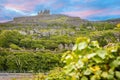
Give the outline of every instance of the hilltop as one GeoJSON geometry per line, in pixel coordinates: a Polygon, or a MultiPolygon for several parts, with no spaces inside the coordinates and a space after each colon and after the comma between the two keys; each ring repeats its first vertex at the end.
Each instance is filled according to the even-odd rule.
{"type": "Polygon", "coordinates": [[[45,27],[52,24],[65,24],[69,25],[78,26],[81,24],[85,24],[84,23],[89,21],[82,19],[81,19],[78,17],[73,17],[61,14],[50,14],[50,10],[46,10],[42,11],[42,10],[39,12],[38,13],[36,16],[31,16],[17,17],[13,19],[14,20],[7,23],[16,24],[33,25],[36,25],[40,27],[40,26],[45,27]]]}
{"type": "Polygon", "coordinates": [[[10,26],[11,24],[12,28],[9,29],[16,28],[23,28],[21,27],[28,28],[33,28],[31,29],[36,28],[38,29],[43,28],[41,29],[45,28],[49,28],[53,29],[58,28],[66,28],[66,27],[70,28],[72,27],[79,28],[80,26],[91,29],[95,29],[95,26],[93,25],[100,24],[106,24],[104,23],[116,24],[120,22],[120,21],[119,17],[118,19],[111,19],[103,21],[90,21],[83,19],[82,19],[79,17],[74,17],[66,15],[60,14],[51,14],[50,10],[43,10],[39,11],[37,15],[33,16],[28,16],[16,17],[11,21],[4,23],[0,24],[1,25],[5,25],[10,26]]]}
{"type": "MultiPolygon", "coordinates": [[[[107,43],[112,41],[111,38],[110,39],[110,41],[105,35],[112,35],[113,35],[114,39],[117,38],[117,39],[113,41],[119,41],[119,36],[118,31],[114,30],[116,26],[116,22],[114,25],[111,21],[90,21],[82,19],[78,17],[73,17],[65,15],[59,14],[51,14],[50,10],[45,10],[38,12],[39,13],[35,16],[31,16],[17,17],[13,19],[14,20],[3,24],[0,24],[0,30],[16,30],[21,34],[27,37],[24,40],[24,38],[20,41],[25,41],[23,42],[28,43],[27,45],[25,44],[23,45],[22,43],[22,47],[26,47],[24,48],[29,49],[37,49],[37,50],[42,48],[54,51],[54,50],[58,51],[60,50],[62,51],[71,49],[73,46],[75,38],[80,37],[78,36],[82,36],[93,37],[91,38],[96,39],[100,42],[102,42],[101,46],[105,46],[107,43]],[[29,43],[33,42],[35,44],[29,44],[29,43]],[[29,46],[27,47],[24,46],[29,46]],[[51,44],[52,43],[54,44],[51,44]],[[49,44],[51,45],[48,45],[49,44]]],[[[110,37],[112,36],[108,36],[110,37]]],[[[20,44],[19,46],[21,46],[20,44]]],[[[46,51],[45,49],[44,51],[46,51]]]]}

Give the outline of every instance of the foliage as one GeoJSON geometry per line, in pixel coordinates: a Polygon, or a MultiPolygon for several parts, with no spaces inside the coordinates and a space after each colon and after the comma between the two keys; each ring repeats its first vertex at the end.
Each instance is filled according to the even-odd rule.
{"type": "Polygon", "coordinates": [[[100,46],[104,46],[108,44],[109,43],[114,43],[119,42],[119,39],[120,35],[119,30],[108,30],[104,31],[96,31],[89,33],[89,36],[87,37],[89,37],[93,40],[97,40],[100,44],[100,46]]]}
{"type": "Polygon", "coordinates": [[[62,66],[64,65],[60,62],[61,54],[43,53],[37,52],[31,52],[33,51],[29,52],[25,51],[26,52],[21,51],[23,52],[12,52],[6,49],[0,49],[0,71],[13,72],[46,72],[54,68],[55,67],[62,66]]]}
{"type": "Polygon", "coordinates": [[[64,73],[62,68],[61,67],[57,67],[55,68],[52,70],[51,70],[46,74],[41,73],[37,74],[36,75],[34,79],[35,80],[66,80],[66,77],[64,73]]]}
{"type": "Polygon", "coordinates": [[[0,37],[0,47],[9,47],[9,45],[13,43],[14,44],[19,44],[20,39],[23,37],[18,31],[14,30],[5,30],[1,32],[0,37]]]}
{"type": "Polygon", "coordinates": [[[25,38],[20,40],[20,45],[21,47],[30,48],[32,43],[32,40],[29,38],[25,38]]]}
{"type": "Polygon", "coordinates": [[[10,44],[10,46],[9,44],[10,48],[17,50],[21,50],[21,48],[15,44],[10,44]]]}
{"type": "Polygon", "coordinates": [[[118,29],[119,27],[120,29],[120,23],[119,23],[116,25],[118,29]]]}
{"type": "Polygon", "coordinates": [[[62,68],[58,67],[54,69],[49,72],[46,78],[48,80],[66,80],[66,77],[64,73],[62,68]]]}
{"type": "Polygon", "coordinates": [[[64,69],[65,73],[69,78],[68,80],[118,80],[120,79],[119,74],[120,76],[120,68],[119,70],[120,64],[120,52],[118,50],[118,45],[116,44],[112,44],[114,43],[109,44],[105,47],[104,48],[100,47],[97,41],[90,41],[90,39],[85,37],[81,37],[79,38],[78,38],[75,45],[74,46],[72,51],[67,51],[67,52],[63,54],[62,59],[63,62],[67,64],[65,65],[64,69]]]}
{"type": "Polygon", "coordinates": [[[37,63],[36,64],[35,68],[34,69],[35,72],[45,72],[50,70],[54,68],[55,67],[62,66],[64,65],[60,62],[61,54],[57,54],[45,53],[35,53],[38,55],[35,55],[35,59],[37,63]]]}
{"type": "Polygon", "coordinates": [[[34,67],[36,62],[34,58],[34,54],[28,53],[16,53],[18,54],[9,55],[5,58],[7,58],[7,63],[6,64],[8,67],[7,71],[13,72],[11,71],[20,72],[33,72],[34,71],[34,67]]]}
{"type": "Polygon", "coordinates": [[[115,25],[116,24],[112,24],[107,22],[101,22],[103,23],[99,22],[94,23],[92,24],[95,28],[96,30],[100,31],[107,30],[114,29],[115,25]]]}

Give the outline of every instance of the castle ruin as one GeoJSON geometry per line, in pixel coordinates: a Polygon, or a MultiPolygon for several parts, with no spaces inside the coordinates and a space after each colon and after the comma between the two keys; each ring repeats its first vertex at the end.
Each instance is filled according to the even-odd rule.
{"type": "Polygon", "coordinates": [[[35,16],[30,16],[18,17],[14,18],[13,24],[15,22],[22,23],[26,23],[29,22],[27,23],[37,22],[44,19],[45,20],[46,19],[50,19],[51,17],[50,18],[51,13],[50,15],[50,10],[47,9],[39,11],[37,15],[35,16]]]}
{"type": "Polygon", "coordinates": [[[38,12],[38,15],[50,15],[50,10],[44,9],[46,10],[42,10],[38,12]]]}

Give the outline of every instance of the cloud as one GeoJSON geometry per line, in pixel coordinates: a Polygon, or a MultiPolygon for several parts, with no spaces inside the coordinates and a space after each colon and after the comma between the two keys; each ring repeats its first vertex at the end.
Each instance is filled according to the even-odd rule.
{"type": "Polygon", "coordinates": [[[84,19],[93,20],[98,20],[96,19],[101,20],[103,19],[104,21],[104,19],[113,18],[113,17],[118,18],[116,16],[120,17],[118,16],[120,16],[120,11],[119,10],[120,8],[116,8],[117,9],[112,8],[96,9],[92,8],[94,9],[90,8],[92,9],[88,9],[84,10],[82,9],[79,11],[75,11],[63,12],[62,14],[68,15],[71,16],[79,17],[84,19]],[[112,11],[110,10],[112,9],[112,11]]]}
{"type": "Polygon", "coordinates": [[[104,20],[116,18],[120,18],[120,11],[116,10],[111,11],[110,9],[106,9],[106,10],[100,13],[101,14],[96,14],[86,17],[86,19],[96,21],[100,20],[104,20]]]}
{"type": "Polygon", "coordinates": [[[6,7],[8,7],[12,8],[23,11],[33,11],[36,7],[37,5],[41,5],[46,4],[50,2],[50,0],[33,0],[35,1],[31,0],[6,0],[8,1],[4,4],[2,4],[6,7]]]}
{"type": "Polygon", "coordinates": [[[56,0],[51,0],[53,1],[49,0],[33,0],[35,1],[31,0],[0,0],[0,17],[1,17],[0,21],[4,22],[3,21],[11,20],[15,17],[23,16],[26,15],[27,16],[34,15],[39,11],[38,7],[39,9],[38,5],[42,5],[46,7],[48,7],[53,4],[56,0]],[[36,12],[35,9],[38,9],[36,12]]]}
{"type": "Polygon", "coordinates": [[[0,23],[4,23],[9,21],[11,20],[1,19],[0,18],[0,23]]]}
{"type": "Polygon", "coordinates": [[[64,14],[72,16],[80,17],[85,19],[86,18],[89,16],[96,14],[99,14],[103,12],[105,10],[86,10],[82,11],[77,11],[67,12],[61,13],[64,14]]]}
{"type": "Polygon", "coordinates": [[[120,15],[120,11],[113,11],[111,12],[111,11],[105,15],[120,15]]]}
{"type": "Polygon", "coordinates": [[[12,21],[12,18],[27,15],[27,16],[34,15],[40,10],[46,9],[50,9],[51,10],[53,14],[60,14],[60,13],[72,16],[76,16],[86,19],[96,20],[99,19],[97,20],[101,19],[100,20],[105,18],[106,20],[109,16],[109,18],[118,16],[119,18],[120,12],[120,5],[119,7],[120,0],[104,0],[106,1],[98,0],[68,0],[70,1],[64,0],[0,0],[0,18],[1,18],[0,20],[9,20],[11,19],[12,21]],[[106,16],[108,17],[105,17],[106,16]]]}
{"type": "Polygon", "coordinates": [[[3,22],[11,20],[15,17],[23,16],[24,15],[28,15],[23,12],[18,10],[17,10],[13,8],[5,7],[4,6],[0,12],[0,22],[3,22]]]}
{"type": "Polygon", "coordinates": [[[12,11],[25,15],[27,13],[24,13],[24,12],[14,8],[9,7],[5,7],[7,11],[8,10],[12,11]]]}

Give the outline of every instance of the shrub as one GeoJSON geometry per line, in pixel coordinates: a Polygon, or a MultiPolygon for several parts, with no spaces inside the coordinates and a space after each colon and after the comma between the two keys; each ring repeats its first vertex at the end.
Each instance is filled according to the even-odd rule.
{"type": "Polygon", "coordinates": [[[33,79],[36,80],[66,80],[66,77],[64,73],[62,68],[58,67],[54,68],[54,69],[49,71],[47,75],[42,73],[36,74],[35,78],[33,79]]]}
{"type": "Polygon", "coordinates": [[[55,67],[63,66],[64,65],[60,62],[61,56],[61,54],[57,54],[42,52],[44,53],[36,52],[30,52],[24,51],[20,52],[16,51],[16,52],[11,51],[8,49],[6,49],[0,48],[0,71],[9,72],[47,72],[55,67]]]}
{"type": "Polygon", "coordinates": [[[21,35],[18,31],[14,30],[3,30],[0,35],[0,47],[5,47],[6,48],[7,47],[8,48],[10,44],[14,43],[15,44],[19,44],[19,41],[22,39],[23,35],[21,35]]]}
{"type": "Polygon", "coordinates": [[[17,50],[21,50],[21,49],[18,45],[14,44],[10,44],[10,48],[17,50]]]}
{"type": "Polygon", "coordinates": [[[37,72],[46,72],[54,68],[55,67],[63,66],[62,65],[61,61],[60,63],[61,54],[57,54],[45,53],[36,53],[35,57],[36,63],[37,61],[35,68],[34,66],[34,71],[37,72]]]}
{"type": "Polygon", "coordinates": [[[100,47],[97,41],[90,41],[90,39],[85,37],[82,37],[78,38],[75,45],[74,46],[72,51],[69,51],[65,53],[64,54],[62,57],[62,61],[66,64],[64,68],[65,74],[70,78],[67,80],[119,80],[120,78],[120,68],[119,70],[120,64],[120,55],[118,51],[118,45],[116,44],[112,44],[114,43],[109,44],[105,47],[104,48],[100,47]]]}

